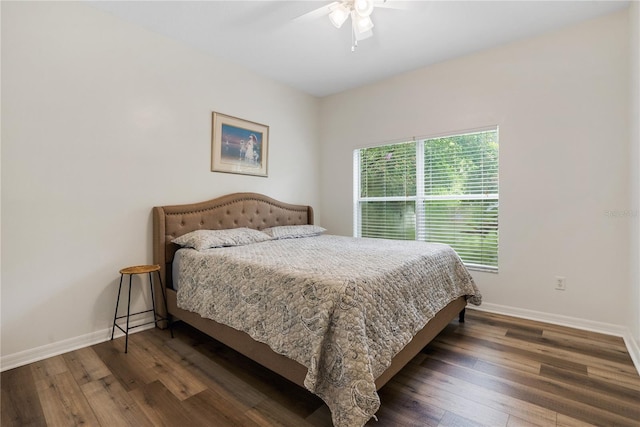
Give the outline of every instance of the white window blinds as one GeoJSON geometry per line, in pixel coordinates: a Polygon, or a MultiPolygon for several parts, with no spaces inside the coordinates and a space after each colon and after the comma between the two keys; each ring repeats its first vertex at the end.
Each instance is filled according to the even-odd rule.
{"type": "Polygon", "coordinates": [[[356,188],[354,188],[355,210],[354,215],[356,236],[416,240],[446,243],[453,247],[468,266],[493,270],[498,270],[498,136],[497,129],[492,130],[381,146],[356,150],[354,157],[354,168],[356,188]]]}
{"type": "Polygon", "coordinates": [[[360,150],[360,215],[362,219],[360,234],[365,237],[374,237],[409,240],[415,239],[416,151],[416,142],[410,142],[360,150]]]}

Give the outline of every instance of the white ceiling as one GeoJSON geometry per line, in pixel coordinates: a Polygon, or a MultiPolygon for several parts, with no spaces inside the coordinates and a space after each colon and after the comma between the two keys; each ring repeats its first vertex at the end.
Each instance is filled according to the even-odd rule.
{"type": "Polygon", "coordinates": [[[374,22],[373,37],[360,42],[355,52],[351,52],[351,30],[349,20],[340,30],[333,27],[326,16],[309,19],[294,19],[331,2],[325,1],[228,1],[88,1],[94,6],[136,24],[248,68],[255,72],[316,96],[326,96],[425,66],[539,34],[628,7],[630,1],[475,1],[387,0],[388,4],[399,8],[376,8],[371,16],[374,22]]]}

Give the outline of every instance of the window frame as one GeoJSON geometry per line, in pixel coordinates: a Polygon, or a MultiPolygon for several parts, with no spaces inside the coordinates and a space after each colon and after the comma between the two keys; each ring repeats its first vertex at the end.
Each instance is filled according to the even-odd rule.
{"type": "MultiPolygon", "coordinates": [[[[499,204],[499,178],[497,193],[485,194],[425,195],[425,147],[427,141],[440,138],[455,137],[486,132],[495,132],[498,145],[500,146],[499,127],[495,125],[477,129],[418,138],[413,138],[358,148],[353,151],[353,237],[362,237],[361,223],[362,219],[362,203],[367,202],[413,202],[415,206],[415,241],[427,241],[427,228],[420,225],[425,222],[418,219],[426,217],[424,205],[427,201],[448,200],[470,201],[477,200],[494,200],[499,204]],[[361,150],[412,142],[416,142],[416,195],[406,196],[395,196],[361,197],[361,150]]],[[[464,261],[466,267],[473,270],[498,273],[499,267],[499,226],[497,226],[498,238],[496,245],[496,266],[480,264],[464,261]]],[[[499,153],[498,155],[498,175],[499,173],[499,153]]]]}

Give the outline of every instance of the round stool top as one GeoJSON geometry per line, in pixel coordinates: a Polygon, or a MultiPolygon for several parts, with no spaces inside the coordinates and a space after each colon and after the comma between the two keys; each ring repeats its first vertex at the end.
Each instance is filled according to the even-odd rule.
{"type": "Polygon", "coordinates": [[[140,265],[138,266],[132,266],[121,269],[120,272],[122,274],[139,274],[155,272],[160,270],[160,265],[140,265]]]}

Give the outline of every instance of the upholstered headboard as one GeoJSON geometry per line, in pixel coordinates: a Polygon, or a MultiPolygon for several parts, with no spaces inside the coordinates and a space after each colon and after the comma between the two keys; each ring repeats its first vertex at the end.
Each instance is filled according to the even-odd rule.
{"type": "Polygon", "coordinates": [[[200,229],[225,229],[243,227],[253,228],[258,230],[279,225],[292,225],[313,224],[313,210],[311,206],[284,203],[258,193],[234,193],[204,202],[189,204],[157,207],[153,207],[153,255],[154,263],[161,266],[161,276],[163,283],[166,287],[172,287],[171,264],[176,251],[179,247],[171,241],[177,237],[192,231],[200,229]]]}

